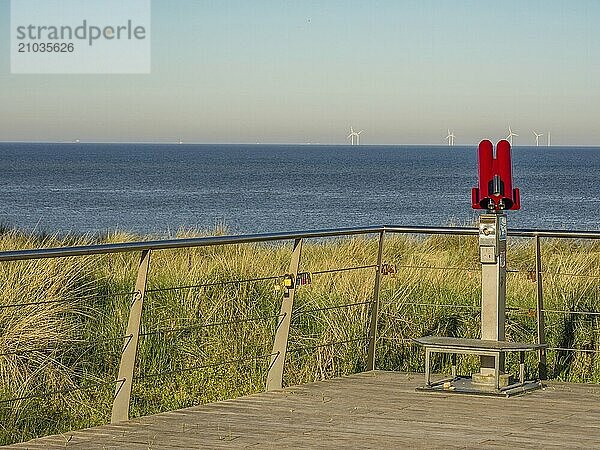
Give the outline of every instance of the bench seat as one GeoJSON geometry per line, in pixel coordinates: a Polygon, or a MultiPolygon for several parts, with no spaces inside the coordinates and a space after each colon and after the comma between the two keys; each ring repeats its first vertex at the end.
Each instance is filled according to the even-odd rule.
{"type": "Polygon", "coordinates": [[[452,354],[452,379],[456,378],[456,354],[472,354],[482,356],[490,356],[494,358],[495,364],[494,376],[495,382],[495,389],[499,391],[505,389],[521,386],[525,384],[524,376],[525,374],[524,355],[525,351],[533,351],[545,348],[546,344],[529,343],[462,338],[434,336],[428,336],[414,339],[412,340],[425,348],[425,376],[426,386],[432,386],[430,372],[430,353],[447,353],[452,354]],[[510,352],[518,352],[520,357],[519,383],[500,388],[500,365],[501,355],[510,352]]]}

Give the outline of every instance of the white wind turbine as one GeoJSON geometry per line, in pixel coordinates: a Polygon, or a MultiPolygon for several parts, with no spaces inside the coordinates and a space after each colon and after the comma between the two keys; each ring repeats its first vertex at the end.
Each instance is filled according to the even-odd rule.
{"type": "Polygon", "coordinates": [[[539,146],[539,137],[543,136],[543,134],[538,134],[536,131],[532,130],[533,134],[535,135],[536,143],[536,147],[539,146]]]}
{"type": "Polygon", "coordinates": [[[454,146],[454,142],[455,136],[448,128],[448,134],[446,138],[444,139],[448,140],[448,145],[450,146],[454,146]]]}
{"type": "Polygon", "coordinates": [[[519,136],[519,135],[513,132],[510,126],[508,127],[509,131],[509,134],[506,139],[509,140],[511,147],[513,144],[513,136],[519,136]]]}
{"type": "Polygon", "coordinates": [[[551,136],[549,131],[547,134],[547,145],[548,147],[551,146],[551,136]]]}
{"type": "Polygon", "coordinates": [[[346,138],[351,140],[351,145],[360,145],[360,134],[365,130],[361,130],[357,132],[355,131],[351,125],[350,130],[350,134],[346,138]]]}
{"type": "Polygon", "coordinates": [[[351,145],[354,145],[354,141],[355,133],[353,128],[351,125],[350,129],[350,133],[347,137],[347,139],[350,139],[351,143],[351,145]]]}

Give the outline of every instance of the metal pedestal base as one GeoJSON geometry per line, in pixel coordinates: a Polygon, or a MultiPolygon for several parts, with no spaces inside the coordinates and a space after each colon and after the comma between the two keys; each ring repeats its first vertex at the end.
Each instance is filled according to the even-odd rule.
{"type": "Polygon", "coordinates": [[[418,391],[441,392],[445,393],[464,394],[490,396],[507,397],[511,397],[523,394],[533,390],[539,389],[543,387],[542,382],[538,380],[519,382],[511,384],[505,387],[498,389],[492,386],[487,386],[480,384],[473,383],[471,377],[461,376],[456,377],[443,380],[427,385],[415,388],[418,391]]]}

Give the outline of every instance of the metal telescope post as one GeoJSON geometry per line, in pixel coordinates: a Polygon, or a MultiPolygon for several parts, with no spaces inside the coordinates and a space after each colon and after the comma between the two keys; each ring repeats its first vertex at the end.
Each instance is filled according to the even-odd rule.
{"type": "MultiPolygon", "coordinates": [[[[479,170],[479,186],[472,191],[472,208],[477,209],[485,209],[486,213],[480,214],[479,225],[479,255],[482,271],[481,328],[481,340],[505,341],[506,275],[506,247],[507,225],[506,210],[516,210],[520,208],[520,200],[519,189],[512,189],[512,174],[510,144],[505,140],[498,142],[495,156],[492,142],[485,140],[479,144],[478,154],[479,170]]],[[[508,376],[504,375],[504,354],[499,357],[481,356],[481,370],[479,374],[473,374],[473,383],[494,385],[494,375],[497,369],[501,372],[500,386],[509,384],[508,376]]]]}
{"type": "Polygon", "coordinates": [[[437,391],[485,395],[511,396],[542,387],[540,380],[525,380],[525,352],[532,351],[542,352],[547,344],[509,341],[505,339],[507,224],[506,211],[520,209],[520,197],[519,190],[512,187],[512,174],[510,145],[507,140],[498,141],[495,154],[493,145],[489,140],[483,140],[478,147],[479,179],[478,186],[472,189],[472,208],[484,210],[479,219],[479,258],[482,269],[481,327],[481,339],[441,336],[428,336],[412,339],[425,348],[425,385],[416,389],[423,391],[437,391]],[[452,377],[435,381],[431,379],[431,357],[432,353],[444,353],[452,355],[452,377]],[[457,358],[459,354],[479,355],[480,359],[480,371],[469,376],[457,376],[457,358]],[[514,379],[505,370],[505,354],[510,353],[519,353],[519,366],[518,377],[514,379]]]}

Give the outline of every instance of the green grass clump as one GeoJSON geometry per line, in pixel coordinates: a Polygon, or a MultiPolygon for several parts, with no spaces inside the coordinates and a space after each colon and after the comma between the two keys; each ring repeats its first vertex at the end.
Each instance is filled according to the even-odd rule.
{"type": "MultiPolygon", "coordinates": [[[[140,253],[119,253],[72,258],[34,260],[0,263],[0,445],[44,435],[108,422],[140,253]]],[[[145,415],[243,395],[263,390],[283,292],[278,287],[288,268],[292,246],[288,243],[252,244],[156,251],[152,253],[131,406],[132,416],[145,415]]],[[[381,369],[420,372],[424,366],[423,351],[413,345],[410,338],[432,334],[478,338],[480,323],[480,272],[476,237],[386,235],[383,262],[397,266],[397,273],[382,277],[376,366],[381,369]]],[[[375,236],[305,241],[299,270],[313,273],[313,283],[297,289],[289,337],[284,385],[298,384],[361,371],[366,367],[367,338],[378,246],[375,236]]],[[[587,352],[548,351],[549,376],[560,381],[600,382],[600,360],[594,352],[600,349],[599,316],[569,312],[600,312],[600,244],[587,241],[548,240],[542,241],[547,342],[553,348],[578,348],[587,352]]],[[[536,286],[529,273],[535,266],[534,249],[530,240],[511,240],[508,254],[507,339],[534,342],[536,338],[536,286]]],[[[139,240],[139,236],[117,233],[100,238],[36,236],[5,229],[0,231],[0,250],[6,250],[139,240]]],[[[476,357],[461,357],[459,370],[464,374],[478,369],[476,357]]],[[[442,356],[434,360],[437,370],[448,369],[449,360],[442,356]]],[[[533,373],[537,369],[535,355],[530,355],[529,366],[533,373]]],[[[516,361],[508,359],[508,367],[514,370],[516,361]]],[[[179,237],[195,236],[200,233],[186,232],[179,237]]]]}

